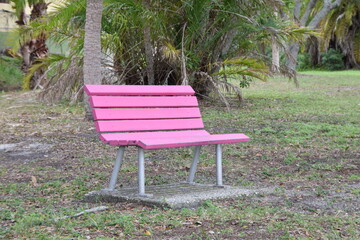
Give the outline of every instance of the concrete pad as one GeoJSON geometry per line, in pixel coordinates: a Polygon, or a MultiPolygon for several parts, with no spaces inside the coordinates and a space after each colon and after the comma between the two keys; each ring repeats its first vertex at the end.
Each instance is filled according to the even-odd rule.
{"type": "Polygon", "coordinates": [[[269,188],[257,189],[248,189],[230,186],[221,187],[217,187],[213,185],[196,184],[192,185],[185,183],[177,183],[174,184],[146,186],[146,193],[152,194],[152,196],[145,197],[139,196],[137,187],[131,188],[121,188],[111,192],[105,189],[103,190],[90,192],[86,195],[84,200],[90,202],[136,202],[151,206],[156,206],[164,208],[172,208],[176,209],[185,208],[192,208],[200,206],[205,200],[215,200],[235,198],[244,195],[248,195],[262,193],[269,193],[275,191],[269,188]]]}

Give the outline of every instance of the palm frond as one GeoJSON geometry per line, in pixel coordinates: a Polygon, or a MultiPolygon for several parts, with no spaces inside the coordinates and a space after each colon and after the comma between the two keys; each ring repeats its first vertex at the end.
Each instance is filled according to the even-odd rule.
{"type": "MultiPolygon", "coordinates": [[[[224,68],[221,68],[219,72],[215,73],[214,75],[220,76],[222,75],[243,77],[245,76],[258,79],[264,81],[266,81],[268,76],[269,76],[269,68],[266,64],[266,63],[258,59],[250,58],[231,58],[233,59],[228,59],[224,60],[221,64],[223,64],[228,67],[224,68]]],[[[239,86],[246,87],[247,84],[244,82],[239,86]]]]}
{"type": "Polygon", "coordinates": [[[168,41],[165,41],[161,47],[160,48],[160,52],[162,53],[162,57],[167,60],[174,63],[174,62],[178,62],[180,58],[180,53],[181,53],[180,49],[176,49],[176,47],[168,41]]]}
{"type": "Polygon", "coordinates": [[[360,63],[360,28],[356,33],[354,39],[353,53],[356,61],[358,63],[360,63]]]}

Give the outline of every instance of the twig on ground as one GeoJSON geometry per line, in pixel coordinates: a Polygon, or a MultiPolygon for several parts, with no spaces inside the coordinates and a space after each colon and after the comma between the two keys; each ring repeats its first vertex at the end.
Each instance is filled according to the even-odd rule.
{"type": "Polygon", "coordinates": [[[89,209],[85,210],[76,214],[72,216],[64,216],[59,218],[55,218],[55,221],[61,220],[69,218],[75,218],[80,216],[86,213],[92,213],[106,210],[109,208],[105,206],[98,206],[100,207],[96,207],[89,209]]]}

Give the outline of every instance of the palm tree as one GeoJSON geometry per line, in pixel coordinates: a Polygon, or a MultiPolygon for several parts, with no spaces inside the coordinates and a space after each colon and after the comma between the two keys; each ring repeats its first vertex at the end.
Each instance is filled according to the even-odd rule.
{"type": "MultiPolygon", "coordinates": [[[[296,0],[295,5],[293,11],[293,17],[295,22],[297,22],[300,27],[307,27],[310,29],[317,29],[322,19],[323,19],[329,14],[331,10],[337,7],[341,4],[342,0],[310,0],[304,1],[300,0],[296,0]]],[[[290,72],[296,72],[297,58],[300,48],[299,42],[295,41],[288,46],[289,56],[287,59],[286,65],[290,72]]]]}
{"type": "MultiPolygon", "coordinates": [[[[101,84],[102,79],[101,72],[101,24],[102,14],[103,0],[87,0],[86,11],[85,35],[84,38],[84,61],[83,68],[84,84],[101,84]]],[[[85,115],[86,119],[92,120],[92,114],[87,95],[84,93],[85,115]]]]}
{"type": "MultiPolygon", "coordinates": [[[[154,85],[155,81],[154,76],[154,58],[153,54],[154,54],[152,43],[151,32],[151,26],[150,28],[151,23],[150,19],[145,19],[143,20],[144,26],[143,28],[144,40],[145,55],[146,61],[146,65],[147,81],[149,85],[154,85]]],[[[149,0],[142,0],[142,3],[145,10],[150,10],[151,6],[151,1],[149,0]]],[[[146,13],[145,16],[147,16],[146,13]]]]}
{"type": "MultiPolygon", "coordinates": [[[[321,43],[324,50],[331,48],[339,49],[345,57],[345,64],[347,68],[360,68],[360,0],[350,0],[345,2],[344,2],[338,7],[334,9],[322,20],[321,25],[321,30],[323,37],[321,43]]],[[[319,49],[320,47],[316,48],[319,49]]]]}
{"type": "Polygon", "coordinates": [[[47,36],[45,32],[41,32],[35,39],[27,29],[28,18],[27,20],[25,13],[25,8],[27,4],[31,9],[30,22],[40,21],[46,16],[47,10],[49,4],[45,3],[44,0],[12,0],[15,8],[18,19],[16,22],[20,27],[20,32],[22,32],[24,37],[20,47],[20,52],[23,58],[22,70],[26,73],[32,72],[31,77],[27,79],[29,80],[24,82],[24,89],[32,89],[43,83],[39,82],[44,79],[43,77],[44,73],[44,69],[38,68],[31,70],[32,66],[39,63],[40,61],[48,56],[48,49],[46,44],[47,36]]]}
{"type": "MultiPolygon", "coordinates": [[[[104,26],[105,30],[104,47],[114,51],[115,63],[114,67],[126,84],[142,84],[147,74],[147,56],[143,56],[146,51],[140,30],[145,20],[151,19],[151,31],[154,42],[153,48],[155,84],[181,84],[185,76],[189,78],[189,83],[202,95],[208,95],[210,91],[219,86],[224,86],[239,93],[239,88],[224,81],[218,81],[232,74],[246,75],[263,79],[268,71],[264,62],[269,60],[256,52],[258,43],[271,38],[264,26],[267,20],[277,17],[266,6],[271,5],[280,8],[279,1],[240,1],[236,0],[222,1],[207,0],[169,1],[152,1],[152,9],[146,8],[138,1],[121,1],[109,0],[104,12],[104,16],[112,16],[116,21],[105,18],[104,26]],[[222,75],[218,74],[219,70],[224,68],[224,60],[237,57],[237,61],[227,61],[231,66],[231,71],[222,71],[222,75]],[[247,58],[256,59],[256,61],[239,61],[247,58]],[[146,15],[147,19],[138,17],[146,15]],[[250,47],[250,40],[254,42],[250,47]],[[256,65],[249,65],[258,61],[256,65]],[[261,30],[261,34],[256,34],[261,30]]],[[[282,30],[273,32],[273,36],[286,35],[284,29],[291,31],[294,29],[283,23],[282,30]]],[[[250,79],[245,77],[242,82],[242,85],[250,79]]]]}
{"type": "MultiPolygon", "coordinates": [[[[154,84],[178,84],[188,83],[194,87],[199,95],[207,96],[212,92],[225,99],[222,93],[224,89],[240,95],[240,88],[248,86],[253,79],[259,79],[264,80],[268,76],[271,59],[266,55],[264,48],[273,38],[282,44],[289,39],[298,39],[307,29],[299,29],[290,22],[278,19],[271,7],[282,8],[281,0],[257,0],[253,1],[239,0],[229,0],[225,1],[209,0],[168,1],[164,0],[151,1],[151,5],[146,5],[143,0],[105,0],[102,23],[102,40],[103,52],[107,54],[107,59],[114,59],[105,63],[107,69],[113,69],[113,75],[110,79],[107,75],[106,80],[112,83],[127,84],[148,84],[149,68],[149,62],[153,61],[154,84]],[[151,44],[149,48],[152,52],[147,53],[146,48],[148,39],[151,44]],[[149,61],[149,56],[153,56],[153,60],[149,61]]],[[[74,67],[75,62],[81,64],[83,41],[83,30],[85,19],[85,0],[80,0],[66,3],[58,7],[58,11],[50,15],[47,25],[33,25],[34,29],[46,29],[55,41],[71,40],[71,54],[65,57],[56,57],[50,66],[55,66],[55,59],[61,64],[61,71],[68,76],[73,76],[72,71],[65,70],[66,66],[74,67]]],[[[66,85],[76,90],[78,85],[75,81],[65,84],[59,84],[65,79],[54,77],[49,84],[49,88],[56,86],[55,90],[64,89],[66,85]]]]}

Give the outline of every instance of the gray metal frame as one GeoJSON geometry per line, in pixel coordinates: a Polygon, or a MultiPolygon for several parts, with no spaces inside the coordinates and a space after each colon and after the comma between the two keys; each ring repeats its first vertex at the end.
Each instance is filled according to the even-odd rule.
{"type": "Polygon", "coordinates": [[[145,153],[143,148],[139,147],[138,148],[138,192],[139,196],[146,197],[150,197],[153,195],[151,194],[146,194],[145,191],[145,165],[145,153]]]}
{"type": "Polygon", "coordinates": [[[216,185],[218,187],[223,187],[222,174],[222,149],[220,144],[216,144],[216,174],[217,178],[216,185]]]}
{"type": "Polygon", "coordinates": [[[121,146],[118,151],[114,166],[110,181],[109,186],[106,190],[110,191],[114,191],[118,176],[121,166],[125,150],[125,146],[121,146]]]}
{"type": "MultiPolygon", "coordinates": [[[[145,194],[145,153],[144,148],[138,147],[138,192],[139,196],[146,197],[152,196],[152,194],[145,194]]],[[[118,151],[115,162],[110,181],[109,187],[103,190],[114,191],[116,184],[118,176],[122,163],[124,155],[125,150],[125,146],[121,146],[118,151]]],[[[220,144],[215,145],[216,153],[216,187],[224,187],[222,179],[222,149],[220,144]]],[[[194,181],[198,162],[199,162],[201,146],[196,146],[194,150],[194,155],[192,163],[190,169],[189,175],[186,183],[191,184],[195,184],[194,181]]]]}
{"type": "MultiPolygon", "coordinates": [[[[222,174],[222,148],[220,144],[216,144],[215,146],[216,152],[216,187],[224,187],[223,183],[222,174]]],[[[192,163],[190,169],[189,175],[187,180],[186,183],[191,184],[195,184],[194,180],[196,171],[197,169],[197,165],[199,161],[201,146],[196,146],[194,151],[194,155],[192,163]]]]}
{"type": "MultiPolygon", "coordinates": [[[[145,162],[144,160],[145,156],[144,149],[140,147],[138,147],[138,194],[141,196],[148,197],[153,195],[149,194],[145,194],[145,162]]],[[[125,146],[121,146],[118,151],[117,154],[112,173],[111,178],[109,183],[109,187],[104,189],[104,190],[109,191],[114,191],[119,173],[123,160],[125,150],[125,146]]]]}
{"type": "Polygon", "coordinates": [[[195,174],[197,169],[197,165],[198,163],[200,154],[201,146],[196,146],[194,152],[194,156],[190,169],[190,171],[187,182],[189,184],[195,184],[194,182],[195,174]]]}

